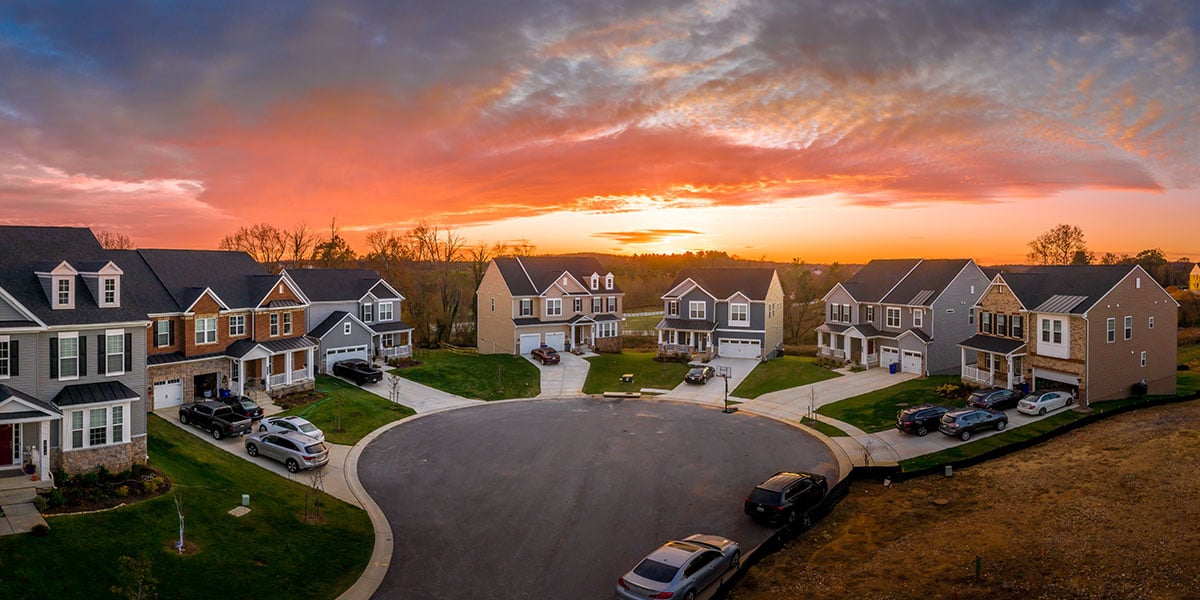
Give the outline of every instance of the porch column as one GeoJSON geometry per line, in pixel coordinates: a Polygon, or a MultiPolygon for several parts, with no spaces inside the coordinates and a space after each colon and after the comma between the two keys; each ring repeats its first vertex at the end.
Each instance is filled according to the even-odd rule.
{"type": "Polygon", "coordinates": [[[850,336],[846,335],[843,335],[843,347],[844,357],[848,360],[852,360],[852,356],[850,348],[851,342],[850,336]]]}
{"type": "Polygon", "coordinates": [[[293,353],[289,351],[285,355],[285,370],[286,374],[285,381],[288,384],[292,383],[293,361],[293,353]]]}
{"type": "Polygon", "coordinates": [[[306,372],[306,379],[313,379],[313,362],[315,354],[315,349],[310,347],[307,351],[306,372]]]}
{"type": "Polygon", "coordinates": [[[237,395],[244,395],[245,389],[246,372],[245,371],[245,363],[240,357],[237,361],[238,372],[239,376],[236,384],[237,386],[237,395]]]}
{"type": "Polygon", "coordinates": [[[861,340],[861,366],[865,368],[868,366],[868,354],[867,350],[868,344],[866,339],[861,340]]]}
{"type": "Polygon", "coordinates": [[[39,463],[37,466],[39,478],[43,480],[48,479],[51,473],[50,466],[49,446],[50,432],[50,421],[41,421],[39,424],[39,441],[38,445],[39,455],[39,463]]]}
{"type": "Polygon", "coordinates": [[[1007,388],[1012,389],[1014,384],[1013,379],[1013,368],[1012,355],[1007,355],[1006,359],[1008,363],[1007,376],[1007,388]]]}
{"type": "Polygon", "coordinates": [[[960,377],[966,375],[966,367],[965,352],[965,348],[960,346],[960,377]]]}
{"type": "Polygon", "coordinates": [[[994,353],[988,353],[992,356],[989,362],[990,368],[989,381],[989,385],[994,385],[995,381],[995,377],[994,377],[997,358],[994,353]]]}
{"type": "Polygon", "coordinates": [[[270,390],[272,386],[271,381],[271,370],[272,362],[268,356],[260,359],[255,359],[261,361],[261,368],[260,370],[264,384],[264,391],[270,390]]]}

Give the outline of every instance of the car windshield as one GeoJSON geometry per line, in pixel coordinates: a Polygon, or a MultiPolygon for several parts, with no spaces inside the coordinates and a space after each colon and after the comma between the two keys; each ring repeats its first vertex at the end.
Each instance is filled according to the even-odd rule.
{"type": "Polygon", "coordinates": [[[251,410],[257,407],[253,401],[247,400],[242,400],[238,402],[243,409],[251,410]]]}
{"type": "Polygon", "coordinates": [[[988,393],[980,392],[976,392],[970,395],[970,400],[976,402],[981,401],[988,396],[988,393]]]}
{"type": "Polygon", "coordinates": [[[298,424],[299,430],[307,433],[316,431],[319,429],[310,423],[303,423],[298,424]]]}
{"type": "Polygon", "coordinates": [[[672,566],[646,558],[632,571],[639,576],[654,581],[662,583],[668,583],[672,581],[678,571],[677,567],[672,566]]]}
{"type": "Polygon", "coordinates": [[[701,367],[690,368],[689,373],[691,375],[701,375],[704,373],[704,369],[701,367]]]}
{"type": "Polygon", "coordinates": [[[1028,395],[1022,400],[1025,402],[1032,403],[1036,404],[1039,400],[1040,395],[1028,395]]]}
{"type": "Polygon", "coordinates": [[[760,488],[755,488],[751,493],[749,497],[749,501],[759,504],[778,504],[780,499],[780,493],[760,488]]]}
{"type": "Polygon", "coordinates": [[[318,454],[326,451],[326,446],[322,443],[319,443],[311,445],[305,447],[305,452],[309,454],[318,454]]]}

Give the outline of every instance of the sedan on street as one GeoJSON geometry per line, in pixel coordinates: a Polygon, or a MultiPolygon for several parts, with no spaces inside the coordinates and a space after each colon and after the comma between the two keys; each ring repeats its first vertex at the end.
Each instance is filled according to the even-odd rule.
{"type": "Polygon", "coordinates": [[[629,572],[617,580],[616,597],[620,600],[670,599],[695,600],[701,592],[714,585],[720,586],[726,579],[726,575],[734,575],[740,566],[741,551],[736,542],[719,536],[695,534],[678,541],[670,541],[651,553],[629,572]]]}
{"type": "Polygon", "coordinates": [[[1029,415],[1043,415],[1050,411],[1065,407],[1074,403],[1074,398],[1070,391],[1036,391],[1021,399],[1017,406],[1018,412],[1029,415]]]}
{"type": "Polygon", "coordinates": [[[262,420],[259,426],[259,432],[267,433],[284,432],[293,432],[307,436],[318,441],[323,442],[325,438],[322,431],[310,422],[300,417],[294,416],[286,416],[282,417],[272,417],[262,420]]]}
{"type": "Polygon", "coordinates": [[[295,473],[302,469],[309,469],[325,465],[329,459],[329,452],[325,443],[304,435],[292,432],[260,433],[251,434],[245,442],[245,450],[252,457],[261,455],[282,462],[290,473],[295,473]]]}
{"type": "Polygon", "coordinates": [[[998,431],[1005,429],[1008,423],[1008,418],[1005,413],[986,409],[964,408],[948,412],[942,418],[939,429],[943,433],[950,436],[958,437],[963,441],[968,441],[973,433],[981,430],[993,428],[998,431]]]}

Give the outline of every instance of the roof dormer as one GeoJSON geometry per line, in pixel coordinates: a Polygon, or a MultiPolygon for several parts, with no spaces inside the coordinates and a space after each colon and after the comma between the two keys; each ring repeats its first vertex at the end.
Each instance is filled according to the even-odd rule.
{"type": "Polygon", "coordinates": [[[590,278],[590,290],[599,290],[599,276],[597,273],[593,273],[590,278]]]}
{"type": "Polygon", "coordinates": [[[100,308],[119,308],[121,304],[121,278],[123,271],[111,261],[106,262],[80,265],[80,275],[100,308]]]}
{"type": "Polygon", "coordinates": [[[77,270],[64,260],[54,265],[49,265],[35,272],[41,282],[43,290],[52,309],[59,310],[67,310],[75,308],[77,270]]]}
{"type": "Polygon", "coordinates": [[[612,273],[608,273],[605,278],[605,290],[612,290],[614,285],[614,277],[612,273]]]}

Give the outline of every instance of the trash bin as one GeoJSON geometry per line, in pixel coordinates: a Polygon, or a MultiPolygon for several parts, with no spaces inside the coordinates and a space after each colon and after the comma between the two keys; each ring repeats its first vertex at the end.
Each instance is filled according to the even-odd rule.
{"type": "Polygon", "coordinates": [[[1145,396],[1148,392],[1148,386],[1147,381],[1143,380],[1137,383],[1136,383],[1131,386],[1131,392],[1133,396],[1145,396]]]}
{"type": "Polygon", "coordinates": [[[892,374],[896,374],[898,371],[898,363],[889,363],[889,373],[892,374]]]}

